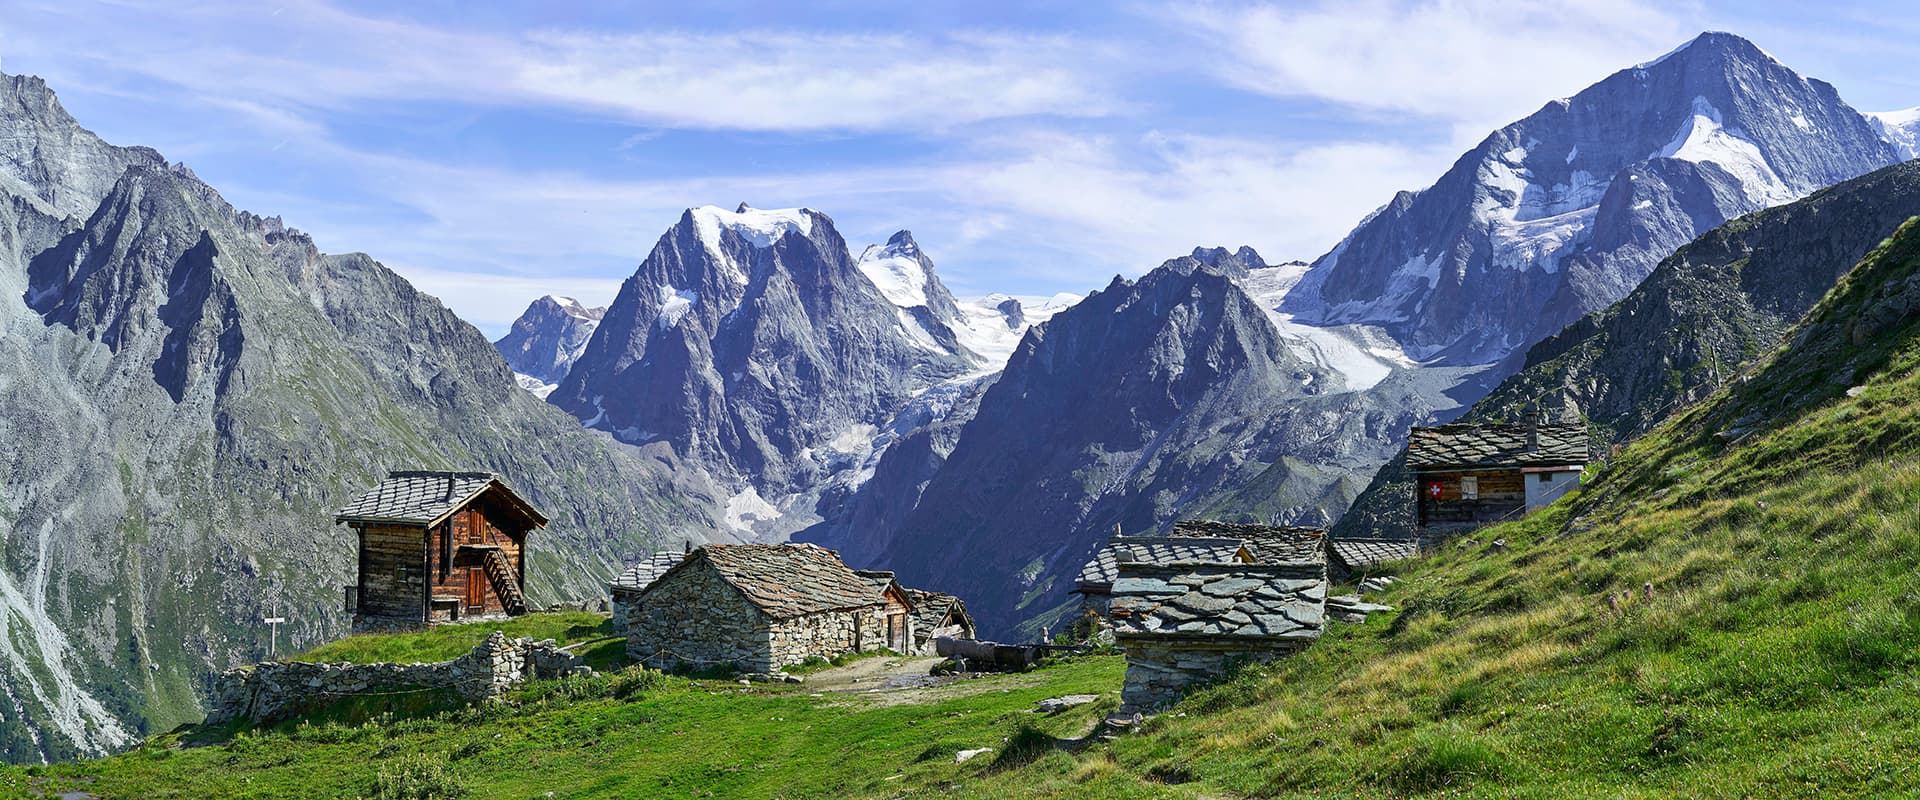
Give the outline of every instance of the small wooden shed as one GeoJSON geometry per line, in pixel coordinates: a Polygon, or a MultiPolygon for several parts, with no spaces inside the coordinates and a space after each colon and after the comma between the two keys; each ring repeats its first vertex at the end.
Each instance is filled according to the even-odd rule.
{"type": "Polygon", "coordinates": [[[1529,511],[1546,506],[1578,485],[1589,458],[1589,436],[1583,423],[1488,425],[1454,424],[1410,429],[1406,463],[1414,476],[1417,526],[1424,531],[1469,528],[1517,518],[1529,511]]]}
{"type": "Polygon", "coordinates": [[[393,471],[381,482],[339,512],[335,520],[356,530],[359,547],[357,584],[347,587],[347,602],[356,630],[380,630],[417,627],[480,618],[513,616],[525,613],[525,546],[527,534],[549,520],[491,472],[393,471]]]}

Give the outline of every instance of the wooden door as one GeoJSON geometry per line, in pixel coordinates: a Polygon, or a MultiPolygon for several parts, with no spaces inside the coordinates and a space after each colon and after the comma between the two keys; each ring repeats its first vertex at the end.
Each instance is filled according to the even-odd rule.
{"type": "Polygon", "coordinates": [[[485,601],[485,591],[487,578],[482,567],[468,567],[466,578],[466,605],[471,610],[483,610],[485,601]]]}

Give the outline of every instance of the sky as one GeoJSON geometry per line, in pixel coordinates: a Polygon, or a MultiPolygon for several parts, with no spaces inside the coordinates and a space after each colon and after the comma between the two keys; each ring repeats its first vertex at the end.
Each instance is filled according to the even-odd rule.
{"type": "Polygon", "coordinates": [[[687,206],[811,207],[829,215],[854,250],[908,228],[957,295],[1084,293],[1202,246],[1254,246],[1269,262],[1316,258],[1397,191],[1423,189],[1488,132],[1708,30],[1739,32],[1802,74],[1830,81],[1856,109],[1881,112],[1920,104],[1920,13],[1899,2],[1644,2],[1640,0],[1350,0],[1281,2],[762,3],[463,2],[0,0],[0,72],[43,76],[81,123],[116,144],[146,144],[187,165],[236,205],[309,232],[326,252],[368,252],[497,338],[532,298],[553,292],[603,306],[687,206]]]}

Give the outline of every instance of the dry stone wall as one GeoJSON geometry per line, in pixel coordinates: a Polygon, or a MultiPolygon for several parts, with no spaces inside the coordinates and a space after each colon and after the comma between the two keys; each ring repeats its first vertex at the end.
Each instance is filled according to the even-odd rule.
{"type": "Polygon", "coordinates": [[[771,672],[779,666],[773,663],[772,635],[764,615],[722,578],[708,569],[686,569],[675,573],[671,580],[654,584],[642,599],[636,596],[625,612],[629,658],[656,668],[729,666],[744,672],[771,672]]]}
{"type": "Polygon", "coordinates": [[[510,639],[497,630],[466,655],[443,662],[407,664],[395,663],[356,664],[339,663],[271,662],[230,669],[216,678],[207,724],[220,724],[243,719],[257,725],[276,722],[345,698],[411,691],[450,690],[468,702],[477,702],[498,696],[513,685],[529,678],[554,678],[587,670],[582,658],[562,650],[550,640],[510,639]]]}
{"type": "Polygon", "coordinates": [[[1123,706],[1130,710],[1151,710],[1169,706],[1191,689],[1218,680],[1240,666],[1274,660],[1297,652],[1307,647],[1304,641],[1274,640],[1255,642],[1212,643],[1159,639],[1130,639],[1121,641],[1128,661],[1122,695],[1123,706]]]}

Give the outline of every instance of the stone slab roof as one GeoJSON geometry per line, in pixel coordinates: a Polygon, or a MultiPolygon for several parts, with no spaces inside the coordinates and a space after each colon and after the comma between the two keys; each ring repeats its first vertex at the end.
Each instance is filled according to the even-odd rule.
{"type": "Polygon", "coordinates": [[[337,513],[336,522],[387,522],[426,526],[431,526],[490,490],[497,491],[506,505],[525,516],[533,527],[543,526],[548,520],[512,490],[496,475],[486,472],[430,471],[391,471],[386,478],[337,513]]]}
{"type": "Polygon", "coordinates": [[[684,560],[688,553],[681,551],[658,551],[627,568],[610,583],[611,588],[618,590],[635,591],[643,591],[659,577],[684,560]]]}
{"type": "Polygon", "coordinates": [[[1261,563],[1291,561],[1322,562],[1326,560],[1326,529],[1316,527],[1229,523],[1206,520],[1182,520],[1174,524],[1172,535],[1230,539],[1242,541],[1256,561],[1261,563]]]}
{"type": "Polygon", "coordinates": [[[709,564],[750,602],[773,619],[788,619],[813,613],[869,607],[883,603],[872,583],[845,565],[833,551],[811,544],[709,544],[700,548],[680,566],[669,572],[690,568],[697,562],[709,564]]]}
{"type": "Polygon", "coordinates": [[[1412,540],[1367,539],[1351,539],[1341,538],[1330,541],[1333,558],[1349,570],[1357,569],[1387,562],[1414,558],[1419,555],[1417,543],[1412,540]]]}
{"type": "Polygon", "coordinates": [[[1528,425],[1483,425],[1453,424],[1434,427],[1413,427],[1409,434],[1407,462],[1410,468],[1417,470],[1452,468],[1560,466],[1583,464],[1589,462],[1589,436],[1583,423],[1558,423],[1538,425],[1538,447],[1529,448],[1528,425]]]}
{"type": "Polygon", "coordinates": [[[1130,560],[1152,563],[1201,562],[1232,563],[1244,546],[1241,539],[1186,536],[1159,537],[1147,536],[1119,536],[1110,538],[1084,567],[1075,580],[1076,587],[1103,591],[1118,578],[1122,549],[1129,551],[1130,560]]]}
{"type": "Polygon", "coordinates": [[[896,578],[894,572],[881,570],[855,570],[854,572],[872,586],[875,594],[881,594],[885,592],[888,586],[893,584],[896,578]]]}
{"type": "Polygon", "coordinates": [[[968,626],[972,628],[972,619],[960,598],[954,595],[918,589],[906,589],[912,608],[916,631],[923,633],[930,632],[946,620],[950,613],[968,626]]]}
{"type": "Polygon", "coordinates": [[[1268,564],[1176,563],[1164,564],[1125,563],[1115,583],[1110,613],[1117,635],[1124,637],[1163,637],[1205,639],[1318,639],[1324,627],[1328,583],[1324,564],[1292,562],[1268,564]]]}

